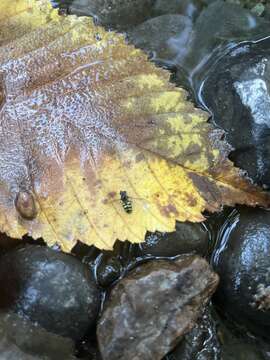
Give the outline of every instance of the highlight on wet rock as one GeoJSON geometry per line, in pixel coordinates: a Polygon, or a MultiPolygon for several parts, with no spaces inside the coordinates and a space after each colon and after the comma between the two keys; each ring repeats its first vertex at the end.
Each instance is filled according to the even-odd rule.
{"type": "Polygon", "coordinates": [[[64,251],[70,251],[78,239],[82,242],[104,249],[111,249],[116,240],[128,240],[134,243],[142,242],[147,231],[174,231],[176,221],[198,222],[204,220],[203,210],[216,211],[224,205],[243,204],[269,206],[270,196],[251,184],[244,176],[227,158],[231,148],[221,140],[223,133],[208,123],[208,115],[188,102],[186,92],[170,83],[168,72],[154,66],[143,52],[126,43],[124,36],[97,27],[89,17],[59,16],[57,10],[52,8],[48,0],[2,0],[0,4],[0,61],[1,97],[0,120],[0,230],[12,237],[20,238],[27,233],[35,239],[41,237],[50,245],[59,244],[64,251]],[[31,194],[25,193],[20,189],[31,189],[31,194]]]}

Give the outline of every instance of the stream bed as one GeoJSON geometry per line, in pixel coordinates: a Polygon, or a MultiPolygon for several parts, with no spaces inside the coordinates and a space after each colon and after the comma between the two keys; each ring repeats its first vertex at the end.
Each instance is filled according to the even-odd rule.
{"type": "MultiPolygon", "coordinates": [[[[270,211],[242,206],[235,208],[225,208],[219,214],[205,214],[206,221],[200,224],[188,223],[177,223],[175,233],[147,233],[144,244],[116,243],[113,251],[101,251],[78,242],[70,255],[63,254],[56,248],[48,249],[42,241],[35,241],[26,237],[24,242],[8,239],[3,233],[0,245],[0,285],[3,290],[0,302],[0,359],[44,359],[143,360],[153,359],[176,360],[270,360],[270,211]],[[138,354],[138,343],[143,350],[138,354]]],[[[128,42],[145,51],[153,62],[171,72],[171,81],[186,89],[195,105],[209,112],[209,121],[224,131],[224,137],[233,149],[229,157],[238,167],[242,168],[253,181],[267,190],[270,184],[270,5],[266,3],[199,0],[72,0],[66,1],[53,1],[53,5],[60,8],[62,13],[92,16],[97,24],[107,29],[124,33],[128,42]]]]}

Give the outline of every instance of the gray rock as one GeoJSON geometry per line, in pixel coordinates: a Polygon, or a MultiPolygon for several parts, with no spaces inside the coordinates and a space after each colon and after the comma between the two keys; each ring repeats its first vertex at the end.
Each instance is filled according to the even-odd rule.
{"type": "Polygon", "coordinates": [[[184,15],[194,20],[196,19],[203,7],[202,1],[194,0],[156,0],[156,1],[153,7],[153,15],[158,16],[166,14],[179,14],[184,15]]]}
{"type": "Polygon", "coordinates": [[[125,29],[130,28],[142,22],[147,19],[150,14],[154,0],[75,0],[69,7],[69,12],[73,14],[84,15],[88,15],[95,16],[101,24],[112,28],[121,29],[125,29]]]}
{"type": "Polygon", "coordinates": [[[136,268],[123,279],[113,288],[98,324],[97,333],[99,345],[103,360],[127,360],[158,360],[163,358],[177,343],[182,336],[193,328],[205,305],[213,293],[218,283],[218,276],[210,268],[207,262],[198,256],[190,256],[172,261],[150,261],[136,268]]]}
{"type": "Polygon", "coordinates": [[[183,223],[177,222],[176,225],[176,231],[171,233],[159,233],[161,232],[151,233],[147,234],[145,241],[139,245],[142,255],[147,255],[159,257],[172,257],[183,254],[194,253],[201,255],[205,255],[207,253],[209,242],[209,233],[204,225],[197,223],[193,223],[187,222],[183,223]]]}
{"type": "Polygon", "coordinates": [[[57,360],[61,359],[70,360],[76,359],[72,354],[74,353],[74,344],[70,339],[64,338],[54,334],[52,334],[24,319],[21,319],[17,314],[0,313],[0,360],[57,360]]]}
{"type": "Polygon", "coordinates": [[[181,15],[162,15],[146,21],[138,26],[134,29],[128,32],[128,38],[131,43],[147,52],[153,59],[158,61],[162,60],[172,64],[180,49],[184,50],[189,39],[192,27],[192,22],[188,17],[181,15]]]}
{"type": "Polygon", "coordinates": [[[41,246],[27,246],[9,252],[0,258],[0,284],[1,288],[0,309],[16,312],[23,317],[30,319],[33,323],[37,323],[49,331],[60,335],[77,339],[81,338],[89,327],[94,325],[99,310],[100,302],[100,293],[93,278],[81,262],[72,256],[41,246]]]}

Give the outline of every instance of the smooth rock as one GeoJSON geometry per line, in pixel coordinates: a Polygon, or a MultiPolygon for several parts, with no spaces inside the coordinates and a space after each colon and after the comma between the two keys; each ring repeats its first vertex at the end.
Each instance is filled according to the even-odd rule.
{"type": "Polygon", "coordinates": [[[140,250],[141,248],[142,255],[147,255],[159,257],[172,257],[183,254],[196,253],[194,254],[204,255],[207,253],[209,241],[209,237],[208,232],[205,226],[201,224],[197,223],[193,223],[187,222],[183,223],[177,222],[176,225],[176,231],[171,233],[164,233],[158,232],[152,233],[148,233],[143,243],[139,244],[140,250]]]}
{"type": "Polygon", "coordinates": [[[100,257],[100,260],[97,265],[96,268],[96,275],[99,285],[106,288],[116,281],[121,275],[123,271],[123,268],[121,263],[119,259],[108,252],[103,255],[103,253],[100,257]]]}
{"type": "Polygon", "coordinates": [[[191,35],[188,40],[184,48],[178,46],[178,53],[174,60],[178,70],[178,82],[187,86],[194,92],[196,96],[204,80],[207,76],[209,70],[230,48],[234,47],[237,42],[248,41],[256,41],[269,35],[269,22],[256,16],[252,12],[237,5],[218,0],[211,4],[202,11],[196,21],[191,35]]]}
{"type": "Polygon", "coordinates": [[[156,0],[156,1],[153,7],[153,14],[154,16],[158,16],[168,14],[180,14],[188,17],[194,20],[196,19],[203,7],[202,1],[194,0],[156,0]]]}
{"type": "Polygon", "coordinates": [[[167,64],[174,64],[180,48],[183,52],[189,39],[192,28],[192,22],[188,17],[181,15],[171,15],[170,14],[156,17],[146,21],[127,33],[128,35],[129,42],[148,53],[152,60],[159,62],[161,61],[167,64]]]}
{"type": "Polygon", "coordinates": [[[49,333],[43,329],[27,320],[21,319],[18,315],[10,313],[0,313],[0,360],[58,360],[62,359],[65,360],[75,360],[74,351],[74,344],[71,339],[64,338],[54,334],[49,333]]]}
{"type": "Polygon", "coordinates": [[[129,29],[145,20],[149,17],[151,12],[152,6],[155,0],[74,0],[69,7],[69,12],[73,14],[93,16],[97,18],[99,23],[110,28],[119,29],[129,29]]]}
{"type": "Polygon", "coordinates": [[[51,249],[44,246],[30,246],[14,250],[7,253],[0,258],[0,284],[1,288],[0,309],[4,309],[8,311],[13,311],[23,317],[28,319],[49,331],[57,334],[75,339],[81,338],[89,327],[94,325],[100,306],[100,294],[93,277],[84,265],[78,260],[72,256],[51,249]]]}
{"type": "Polygon", "coordinates": [[[217,325],[215,320],[210,309],[206,308],[202,317],[198,319],[198,320],[194,328],[187,334],[181,342],[172,353],[168,356],[164,360],[219,360],[221,359],[221,346],[218,338],[217,329],[217,325]]]}
{"type": "Polygon", "coordinates": [[[270,69],[270,39],[256,43],[244,44],[240,45],[233,50],[227,53],[210,71],[202,89],[201,94],[202,99],[213,115],[213,120],[217,125],[225,130],[227,141],[233,146],[234,150],[230,156],[237,166],[247,171],[249,176],[256,182],[261,185],[270,186],[270,69]]]}
{"type": "Polygon", "coordinates": [[[270,259],[269,255],[270,251],[270,212],[265,210],[259,209],[240,208],[238,212],[235,210],[224,225],[219,236],[219,240],[213,255],[212,261],[214,269],[220,274],[220,284],[217,292],[215,296],[215,302],[219,307],[221,313],[226,315],[237,324],[255,334],[270,340],[270,259]]]}
{"type": "Polygon", "coordinates": [[[171,261],[150,261],[137,267],[115,285],[110,294],[98,324],[97,333],[100,351],[104,360],[122,360],[126,359],[139,360],[158,360],[163,358],[195,324],[197,319],[201,314],[205,305],[215,290],[218,282],[218,277],[210,268],[208,263],[203,259],[197,256],[190,256],[171,261]]]}

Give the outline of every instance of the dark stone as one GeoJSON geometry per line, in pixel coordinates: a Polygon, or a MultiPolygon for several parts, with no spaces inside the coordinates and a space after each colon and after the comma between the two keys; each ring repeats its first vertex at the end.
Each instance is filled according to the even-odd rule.
{"type": "Polygon", "coordinates": [[[5,234],[4,233],[0,233],[0,253],[1,255],[6,252],[11,250],[12,249],[16,248],[18,246],[22,243],[22,240],[18,239],[11,238],[5,234]]]}
{"type": "Polygon", "coordinates": [[[90,273],[80,261],[73,257],[46,247],[38,246],[27,246],[9,252],[0,258],[0,283],[1,289],[0,308],[17,313],[21,316],[28,319],[49,331],[60,335],[76,339],[81,338],[89,327],[94,325],[100,305],[100,293],[96,286],[94,279],[90,273]]]}
{"type": "Polygon", "coordinates": [[[181,15],[161,15],[163,16],[156,17],[146,21],[138,26],[134,29],[128,32],[128,39],[132,44],[148,53],[154,61],[162,61],[167,64],[174,63],[172,64],[178,63],[176,59],[180,49],[184,50],[188,41],[192,28],[192,22],[188,17],[181,15]]]}
{"type": "Polygon", "coordinates": [[[190,256],[171,261],[150,261],[134,269],[123,279],[119,281],[112,290],[99,321],[97,331],[99,346],[103,360],[122,360],[126,359],[139,360],[158,360],[163,358],[169,351],[173,349],[183,335],[190,331],[195,324],[197,319],[201,314],[204,307],[215,290],[218,282],[218,277],[210,268],[208,262],[197,256],[190,256]]]}
{"type": "MultiPolygon", "coordinates": [[[[176,59],[178,70],[178,82],[190,87],[193,92],[197,94],[210,69],[230,48],[234,47],[237,42],[258,40],[269,35],[269,22],[263,19],[258,17],[248,10],[244,9],[240,6],[219,0],[212,3],[201,12],[194,25],[192,33],[187,42],[184,48],[179,47],[176,59]]],[[[223,63],[221,60],[221,67],[223,63]]]]}
{"type": "Polygon", "coordinates": [[[219,236],[219,241],[214,252],[212,261],[214,268],[220,275],[220,284],[215,298],[216,304],[220,307],[220,311],[241,326],[252,332],[269,340],[270,336],[270,256],[270,212],[262,209],[255,209],[241,208],[233,213],[223,227],[219,236]]]}
{"type": "Polygon", "coordinates": [[[230,52],[219,61],[216,66],[211,69],[202,89],[202,99],[213,115],[213,120],[217,125],[225,130],[227,140],[234,148],[231,157],[237,166],[247,171],[249,176],[256,182],[261,185],[270,186],[270,81],[270,39],[253,44],[242,44],[230,52]]]}
{"type": "Polygon", "coordinates": [[[163,360],[166,360],[221,360],[221,354],[220,345],[217,333],[217,325],[215,320],[209,308],[206,309],[203,315],[198,321],[195,326],[184,338],[174,351],[163,360]]]}
{"type": "Polygon", "coordinates": [[[89,334],[77,345],[77,349],[76,354],[77,358],[85,360],[102,360],[101,355],[99,351],[97,342],[96,337],[92,332],[91,334],[89,334]]]}
{"type": "Polygon", "coordinates": [[[172,257],[183,254],[193,253],[201,255],[205,255],[208,249],[209,239],[208,231],[204,225],[197,223],[191,223],[187,222],[183,223],[177,222],[176,225],[176,231],[171,233],[162,233],[158,232],[154,233],[148,233],[144,242],[139,245],[143,255],[147,255],[159,257],[172,257]]]}
{"type": "Polygon", "coordinates": [[[62,359],[69,360],[75,360],[74,353],[74,345],[72,340],[49,333],[45,330],[25,319],[20,318],[18,315],[10,313],[0,313],[0,356],[1,360],[58,360],[62,359]]]}
{"type": "Polygon", "coordinates": [[[203,7],[202,1],[194,0],[156,0],[156,1],[153,7],[153,14],[154,16],[158,16],[168,14],[180,14],[188,17],[194,20],[196,19],[203,7]]]}
{"type": "Polygon", "coordinates": [[[110,255],[112,254],[102,254],[100,258],[100,261],[96,268],[96,274],[97,280],[100,286],[104,287],[108,287],[109,286],[114,282],[121,276],[123,269],[121,263],[117,257],[111,256],[110,255]]]}
{"type": "Polygon", "coordinates": [[[147,19],[150,15],[153,4],[155,0],[75,0],[69,7],[69,12],[73,14],[95,16],[101,24],[110,28],[120,29],[124,29],[131,28],[142,22],[147,19]]]}

